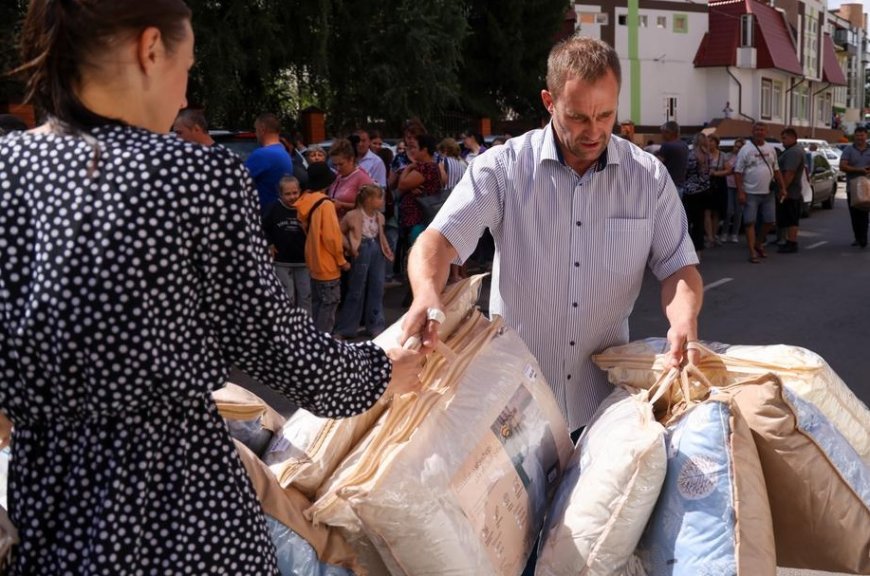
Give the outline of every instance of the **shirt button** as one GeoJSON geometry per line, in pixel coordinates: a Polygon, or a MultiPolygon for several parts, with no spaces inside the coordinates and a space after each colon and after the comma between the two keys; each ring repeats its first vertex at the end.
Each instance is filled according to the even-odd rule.
{"type": "Polygon", "coordinates": [[[570,341],[570,346],[575,346],[575,341],[570,341]]]}
{"type": "Polygon", "coordinates": [[[578,227],[582,225],[581,221],[576,221],[576,226],[578,226],[578,227]]]}
{"type": "Polygon", "coordinates": [[[576,308],[578,307],[578,303],[574,302],[573,304],[572,302],[572,307],[576,308]]]}
{"type": "Polygon", "coordinates": [[[574,265],[576,267],[580,267],[580,263],[579,262],[575,262],[574,265]]]}
{"type": "Polygon", "coordinates": [[[568,374],[566,379],[569,380],[571,380],[571,376],[572,375],[568,374]]]}

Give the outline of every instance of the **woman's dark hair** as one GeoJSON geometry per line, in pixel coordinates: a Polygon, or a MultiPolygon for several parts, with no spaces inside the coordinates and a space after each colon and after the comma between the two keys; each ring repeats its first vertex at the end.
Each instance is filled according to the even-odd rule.
{"type": "Polygon", "coordinates": [[[434,156],[437,150],[437,141],[435,137],[429,134],[422,134],[417,137],[417,140],[419,148],[427,150],[429,154],[434,156]]]}
{"type": "Polygon", "coordinates": [[[150,26],[159,29],[166,49],[172,51],[186,36],[185,22],[191,18],[191,11],[182,0],[31,0],[21,34],[21,55],[23,64],[12,73],[24,75],[26,83],[26,100],[34,104],[43,111],[63,130],[76,130],[120,121],[103,117],[87,109],[78,98],[74,89],[81,80],[81,66],[90,62],[96,54],[108,52],[112,38],[124,34],[137,35],[150,26]]]}

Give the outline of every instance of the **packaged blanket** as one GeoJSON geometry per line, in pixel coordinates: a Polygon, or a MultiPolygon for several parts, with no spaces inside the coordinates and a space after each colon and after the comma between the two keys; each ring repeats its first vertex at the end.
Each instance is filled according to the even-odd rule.
{"type": "MultiPolygon", "coordinates": [[[[383,398],[365,413],[350,418],[338,420],[318,417],[304,410],[299,410],[291,416],[282,430],[272,441],[263,457],[283,487],[293,485],[309,497],[313,497],[320,487],[332,474],[351,449],[359,443],[389,405],[391,398],[383,398]]],[[[445,341],[453,334],[474,308],[479,298],[480,289],[484,275],[478,275],[448,286],[442,296],[446,319],[439,329],[439,336],[445,341]]],[[[384,349],[398,347],[402,329],[403,316],[373,341],[384,349]]]]}

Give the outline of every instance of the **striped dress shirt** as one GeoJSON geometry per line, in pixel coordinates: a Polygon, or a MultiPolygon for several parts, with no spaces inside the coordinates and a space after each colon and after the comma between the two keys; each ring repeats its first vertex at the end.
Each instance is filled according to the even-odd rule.
{"type": "Polygon", "coordinates": [[[614,135],[596,165],[582,177],[563,162],[550,125],[514,138],[476,158],[430,226],[441,232],[457,251],[462,263],[472,254],[483,231],[490,228],[496,244],[489,312],[502,316],[509,325],[516,329],[537,359],[572,431],[588,423],[598,404],[613,390],[604,373],[592,364],[591,355],[613,345],[626,343],[629,338],[628,319],[640,290],[647,265],[660,281],[698,261],[687,231],[686,215],[668,171],[654,156],[614,135]]]}

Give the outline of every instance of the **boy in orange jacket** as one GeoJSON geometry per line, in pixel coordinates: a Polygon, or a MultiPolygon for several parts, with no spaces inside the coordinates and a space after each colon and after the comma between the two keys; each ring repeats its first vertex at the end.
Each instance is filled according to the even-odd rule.
{"type": "Polygon", "coordinates": [[[306,231],[305,258],[312,280],[312,316],[316,327],[323,332],[331,332],[335,323],[336,313],[340,300],[340,284],[341,272],[351,268],[344,256],[342,236],[335,206],[324,192],[336,178],[325,162],[316,162],[308,166],[309,183],[307,188],[296,203],[298,217],[306,231]]]}

